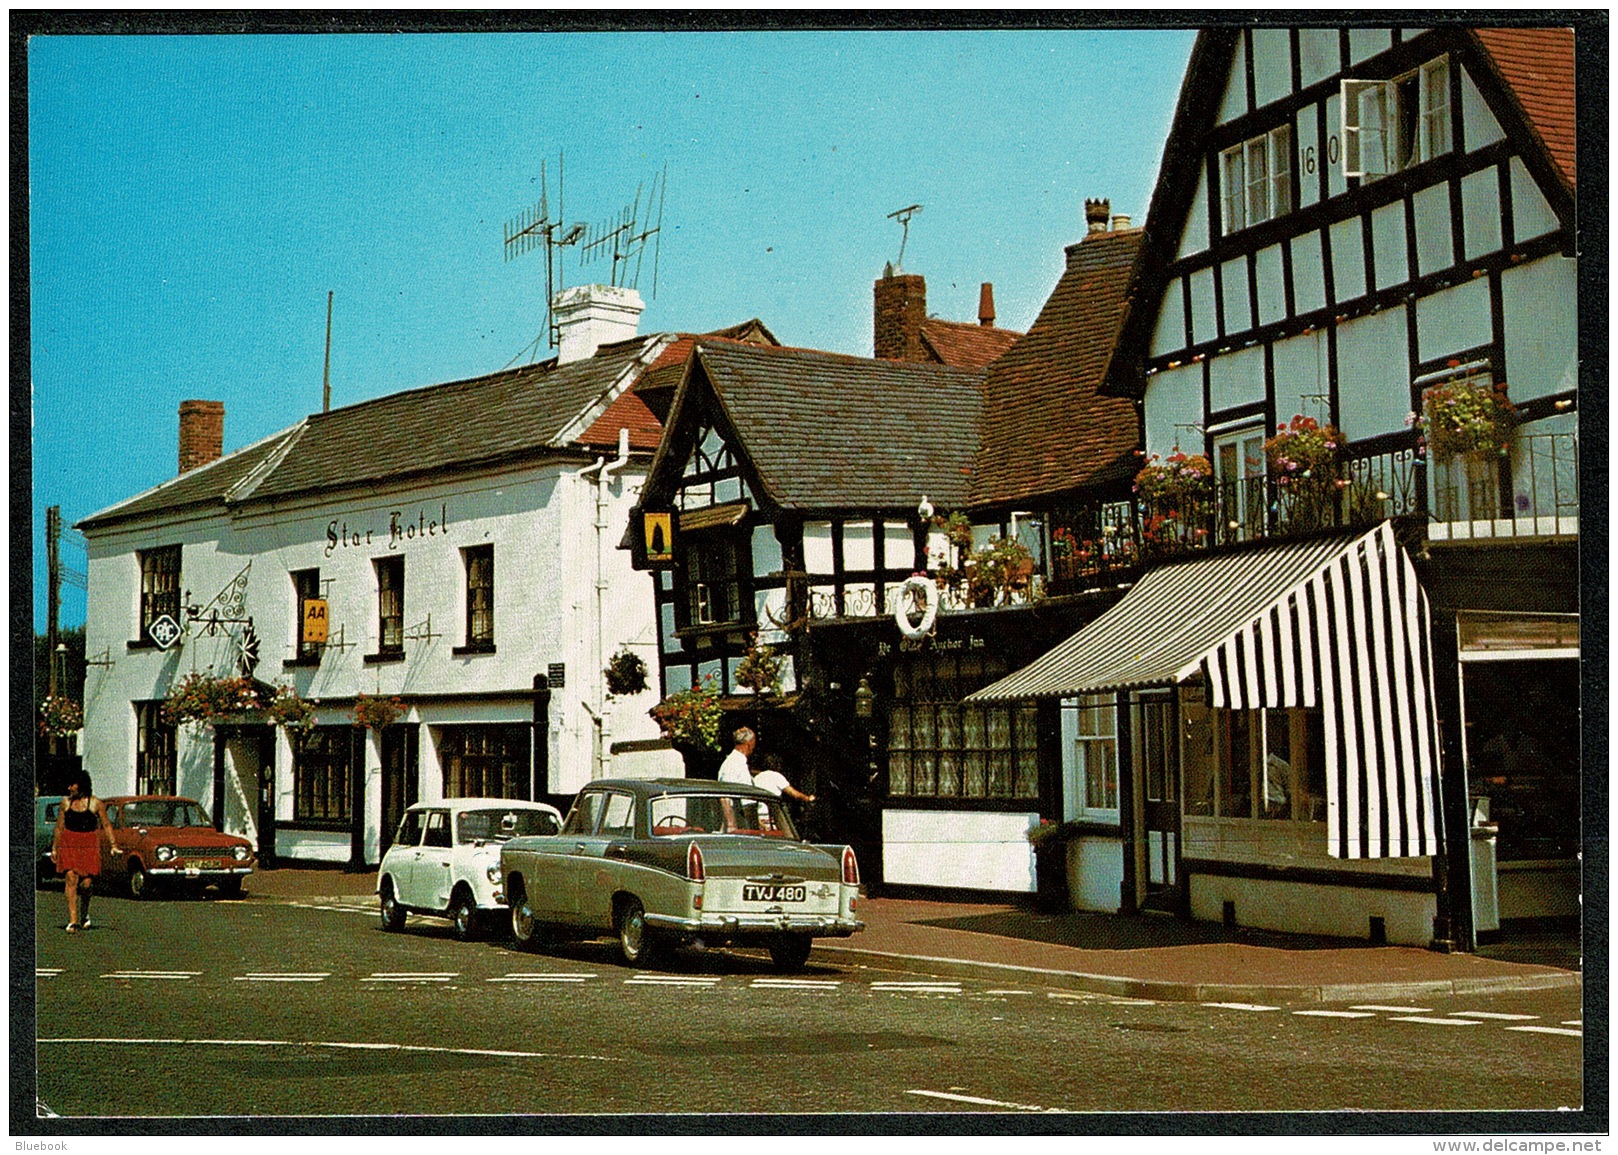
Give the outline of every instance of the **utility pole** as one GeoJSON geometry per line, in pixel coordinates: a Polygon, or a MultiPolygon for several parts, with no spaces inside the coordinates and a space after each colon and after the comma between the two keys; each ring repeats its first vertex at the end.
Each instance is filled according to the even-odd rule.
{"type": "Polygon", "coordinates": [[[59,553],[59,541],[61,534],[61,514],[59,506],[54,505],[47,507],[46,541],[48,576],[48,619],[47,624],[48,694],[54,698],[58,692],[58,681],[56,651],[59,639],[59,624],[61,573],[59,553]]]}

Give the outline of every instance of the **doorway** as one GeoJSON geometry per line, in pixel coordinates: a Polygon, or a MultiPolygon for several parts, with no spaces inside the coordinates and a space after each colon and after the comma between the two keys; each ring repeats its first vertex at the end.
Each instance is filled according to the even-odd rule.
{"type": "Polygon", "coordinates": [[[1173,694],[1142,694],[1136,699],[1133,720],[1135,729],[1133,747],[1134,776],[1138,802],[1135,826],[1136,886],[1140,908],[1183,913],[1184,901],[1180,886],[1180,764],[1178,702],[1173,694]]]}
{"type": "Polygon", "coordinates": [[[414,724],[393,724],[383,729],[381,740],[381,827],[379,833],[380,851],[385,854],[391,844],[405,810],[419,798],[419,726],[414,724]]]}

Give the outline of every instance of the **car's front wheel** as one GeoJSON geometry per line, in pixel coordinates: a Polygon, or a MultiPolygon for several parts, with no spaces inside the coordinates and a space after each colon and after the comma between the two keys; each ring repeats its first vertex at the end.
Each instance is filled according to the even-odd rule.
{"type": "Polygon", "coordinates": [[[150,879],[139,860],[134,860],[129,863],[127,885],[130,896],[135,899],[140,899],[150,897],[152,886],[150,879]]]}
{"type": "Polygon", "coordinates": [[[397,932],[404,928],[406,919],[406,911],[398,901],[391,880],[384,880],[379,898],[380,925],[384,931],[397,932]]]}
{"type": "Polygon", "coordinates": [[[808,935],[798,934],[782,934],[771,940],[768,949],[776,970],[785,972],[801,970],[807,962],[812,946],[812,940],[808,935]]]}
{"type": "Polygon", "coordinates": [[[471,894],[463,886],[452,899],[450,913],[456,936],[461,941],[470,941],[477,937],[480,927],[481,920],[479,912],[471,894]]]}
{"type": "Polygon", "coordinates": [[[623,903],[619,913],[618,926],[620,950],[625,962],[633,966],[649,966],[658,953],[658,941],[655,932],[646,926],[644,907],[638,899],[630,898],[623,903]]]}
{"type": "Polygon", "coordinates": [[[515,892],[507,894],[511,912],[511,926],[512,936],[517,946],[525,950],[536,950],[540,944],[542,935],[532,907],[523,889],[519,886],[515,888],[515,892]]]}

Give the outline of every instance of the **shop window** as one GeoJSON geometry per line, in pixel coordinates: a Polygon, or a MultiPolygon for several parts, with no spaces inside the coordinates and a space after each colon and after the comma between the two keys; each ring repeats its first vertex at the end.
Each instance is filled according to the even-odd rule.
{"type": "Polygon", "coordinates": [[[403,652],[404,612],[404,559],[400,557],[378,559],[374,562],[378,593],[378,654],[388,656],[400,656],[403,652]]]}
{"type": "Polygon", "coordinates": [[[1323,717],[1318,709],[1215,710],[1216,721],[1212,728],[1201,722],[1187,728],[1187,814],[1218,814],[1222,817],[1322,821],[1326,818],[1326,785],[1323,717]],[[1210,762],[1201,753],[1204,732],[1213,739],[1216,755],[1210,762]],[[1209,795],[1206,785],[1216,780],[1217,792],[1209,795]]]}
{"type": "Polygon", "coordinates": [[[161,702],[134,702],[137,726],[135,792],[139,794],[176,794],[176,727],[161,720],[161,702]]]}
{"type": "Polygon", "coordinates": [[[1116,821],[1118,817],[1118,775],[1115,701],[1111,695],[1095,694],[1064,702],[1064,733],[1069,735],[1071,744],[1064,769],[1064,818],[1085,817],[1116,821]]]}
{"type": "Polygon", "coordinates": [[[1215,747],[1215,727],[1213,711],[1207,706],[1200,690],[1183,691],[1180,698],[1183,733],[1181,750],[1184,785],[1184,813],[1189,816],[1213,816],[1216,812],[1216,785],[1217,761],[1215,747]]]}
{"type": "Polygon", "coordinates": [[[1038,797],[1037,714],[1034,704],[990,705],[962,704],[962,698],[1004,674],[1004,662],[975,655],[939,655],[905,660],[894,668],[894,697],[888,708],[889,795],[896,797],[983,799],[1034,799],[1038,797]]]}
{"type": "Polygon", "coordinates": [[[443,768],[444,797],[483,797],[525,799],[530,797],[530,763],[531,727],[524,724],[447,726],[442,729],[439,745],[440,762],[443,768]]]}
{"type": "Polygon", "coordinates": [[[492,648],[494,644],[494,545],[481,545],[463,550],[466,580],[466,647],[471,648],[492,648]]]}
{"type": "Polygon", "coordinates": [[[344,725],[316,726],[294,750],[294,819],[301,822],[344,824],[351,819],[351,779],[355,758],[355,728],[344,725]]]}
{"type": "Polygon", "coordinates": [[[1291,207],[1291,185],[1292,153],[1290,125],[1284,125],[1226,150],[1220,154],[1220,174],[1223,204],[1223,232],[1227,235],[1285,214],[1291,207]]]}
{"type": "Polygon", "coordinates": [[[737,538],[729,533],[688,534],[685,538],[686,626],[702,626],[739,622],[742,616],[737,538]]]}
{"type": "Polygon", "coordinates": [[[294,621],[294,650],[297,661],[319,661],[321,643],[305,640],[304,635],[305,614],[308,603],[320,599],[320,570],[316,568],[290,572],[296,610],[294,621]]]}
{"type": "Polygon", "coordinates": [[[1253,757],[1254,733],[1253,720],[1255,711],[1222,711],[1218,747],[1219,759],[1218,813],[1224,817],[1247,818],[1252,816],[1253,757]]]}
{"type": "Polygon", "coordinates": [[[1342,103],[1345,175],[1369,180],[1400,171],[1449,152],[1452,146],[1448,60],[1443,56],[1393,80],[1343,80],[1342,103]]]}
{"type": "Polygon", "coordinates": [[[180,619],[181,546],[175,545],[138,552],[141,577],[139,640],[146,643],[152,643],[151,627],[158,618],[167,615],[179,624],[180,619]]]}

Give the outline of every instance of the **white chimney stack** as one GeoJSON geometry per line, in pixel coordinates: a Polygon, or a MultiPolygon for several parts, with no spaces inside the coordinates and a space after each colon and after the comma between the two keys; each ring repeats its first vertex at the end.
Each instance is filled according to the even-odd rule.
{"type": "Polygon", "coordinates": [[[559,332],[558,365],[592,357],[601,345],[636,337],[638,320],[645,306],[636,289],[601,285],[585,285],[562,290],[552,300],[552,310],[559,332]]]}

